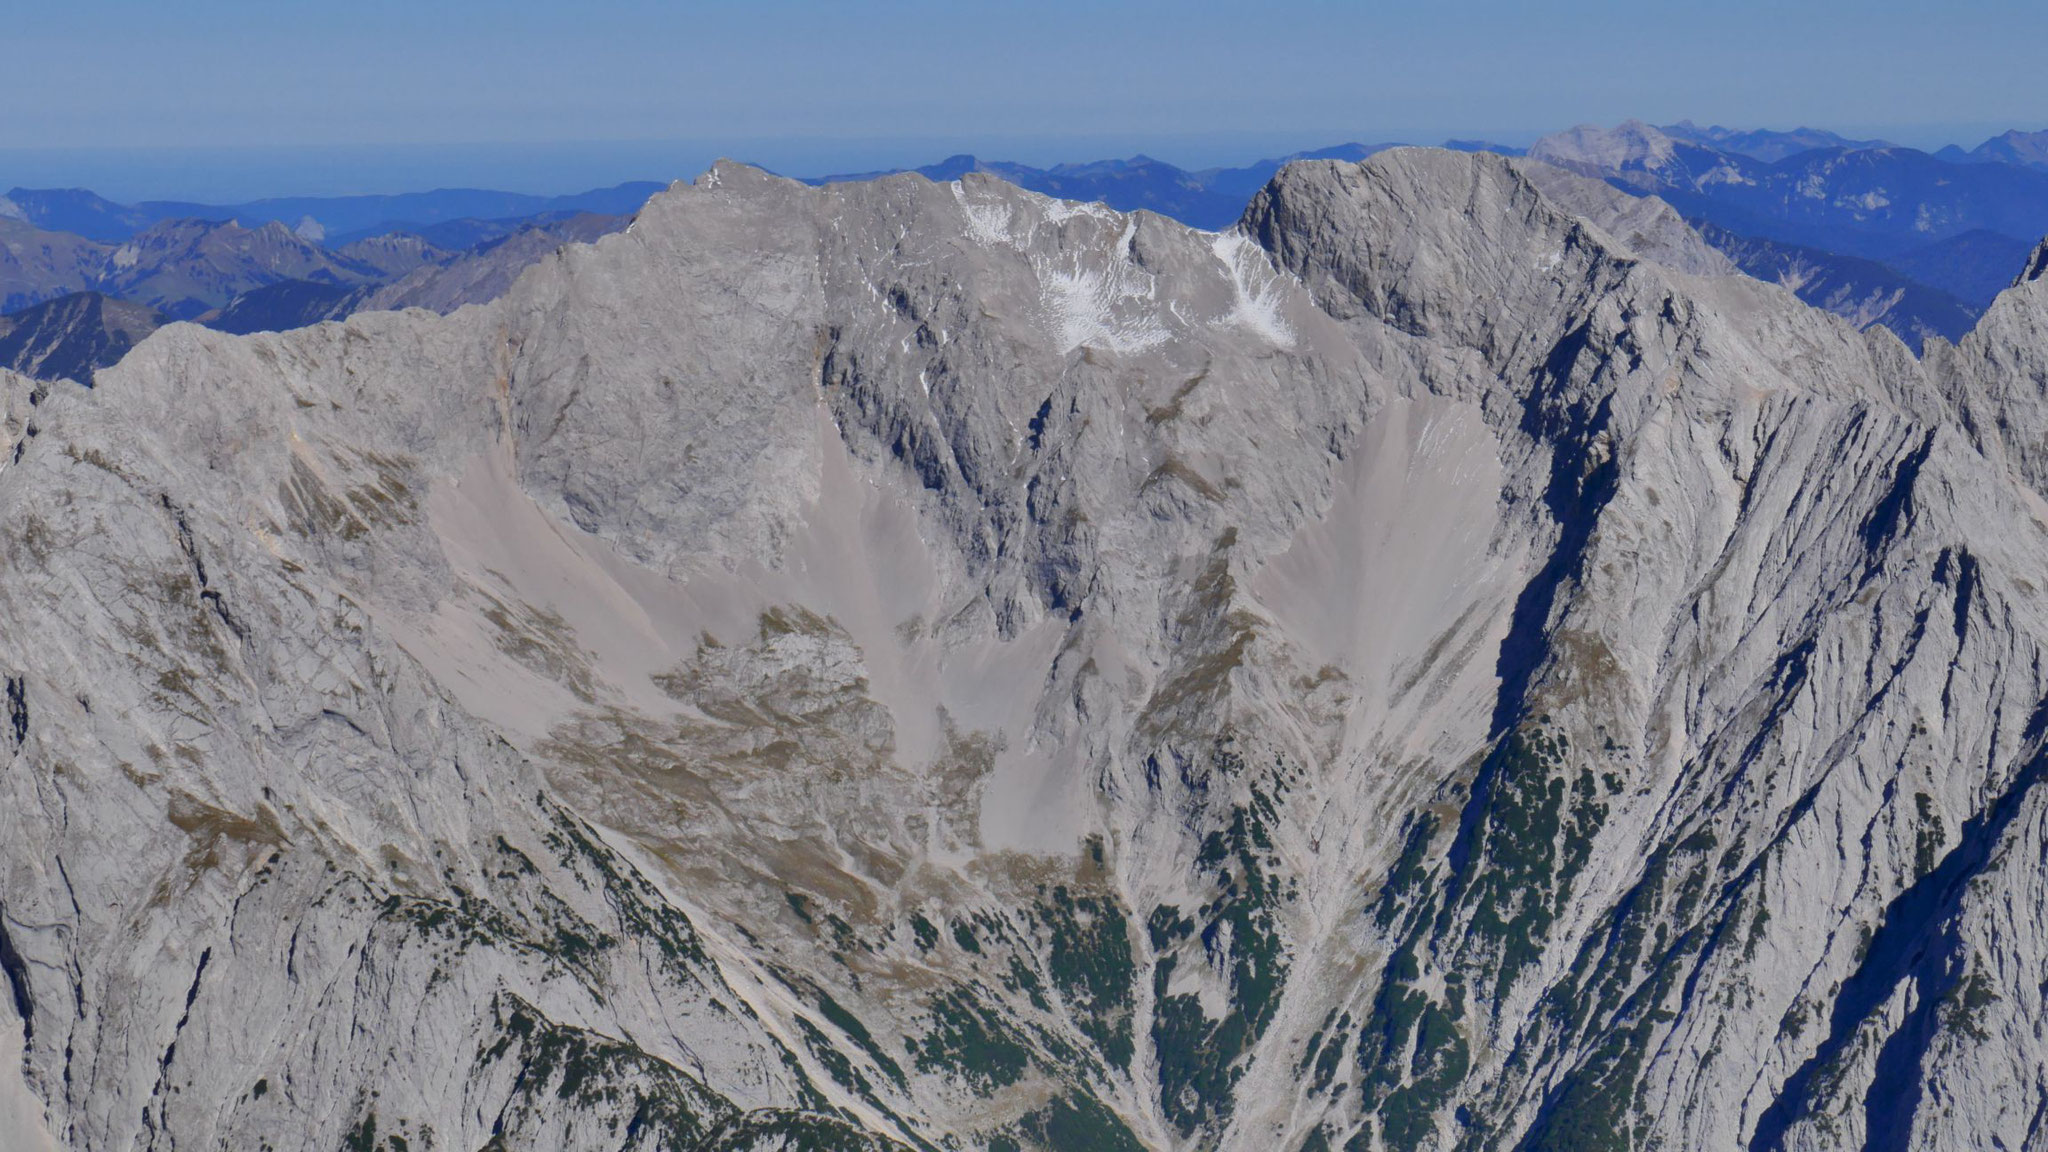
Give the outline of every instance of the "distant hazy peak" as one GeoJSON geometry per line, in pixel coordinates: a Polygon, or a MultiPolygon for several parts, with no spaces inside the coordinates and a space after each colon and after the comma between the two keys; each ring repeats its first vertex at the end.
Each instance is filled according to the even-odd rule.
{"type": "Polygon", "coordinates": [[[1864,150],[1895,147],[1890,142],[1880,139],[1852,139],[1828,130],[1802,126],[1786,131],[1766,129],[1743,130],[1714,125],[1702,128],[1690,120],[1682,120],[1675,124],[1664,126],[1661,131],[1672,138],[1772,163],[1801,152],[1822,149],[1864,150]]]}
{"type": "Polygon", "coordinates": [[[1610,129],[1594,125],[1582,125],[1541,138],[1529,149],[1529,156],[1541,160],[1591,166],[1603,170],[1617,171],[1626,168],[1657,169],[1666,165],[1675,154],[1676,141],[1664,132],[1639,120],[1630,119],[1610,129]]]}
{"type": "Polygon", "coordinates": [[[1963,158],[1977,162],[2001,162],[2039,169],[2048,169],[2048,131],[2028,132],[2011,130],[1985,141],[1963,158]]]}

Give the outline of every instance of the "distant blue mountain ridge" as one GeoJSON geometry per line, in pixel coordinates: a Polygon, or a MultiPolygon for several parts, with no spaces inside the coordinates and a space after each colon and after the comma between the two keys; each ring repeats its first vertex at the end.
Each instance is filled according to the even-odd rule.
{"type": "MultiPolygon", "coordinates": [[[[812,185],[863,181],[910,170],[936,181],[954,181],[969,172],[985,172],[1027,189],[1060,198],[1101,202],[1119,211],[1150,210],[1198,228],[1214,230],[1228,227],[1242,214],[1248,201],[1286,164],[1301,160],[1331,159],[1354,162],[1397,145],[1348,143],[1259,161],[1245,166],[1187,170],[1147,156],[1064,164],[1042,168],[961,154],[924,167],[802,178],[812,185]]],[[[1444,146],[1463,151],[1493,151],[1518,156],[1522,150],[1479,141],[1450,141],[1444,146]]]]}
{"type": "MultiPolygon", "coordinates": [[[[1957,339],[1972,326],[2048,228],[2048,132],[2007,131],[1967,151],[1955,146],[1931,153],[1809,127],[1781,131],[1630,121],[1613,128],[1583,126],[1544,137],[1526,150],[1478,140],[1450,140],[1444,148],[1523,155],[1601,179],[1629,193],[1665,198],[1742,267],[1860,325],[1889,327],[1916,350],[1929,338],[1957,339]]],[[[15,189],[0,198],[0,229],[26,226],[106,245],[142,242],[177,220],[238,221],[245,229],[279,224],[313,247],[349,255],[365,240],[404,233],[447,257],[532,227],[545,227],[590,213],[624,220],[665,185],[644,180],[559,197],[474,189],[337,197],[279,197],[225,205],[170,201],[119,204],[82,189],[15,189]]],[[[981,171],[1049,196],[1156,212],[1201,229],[1226,229],[1282,166],[1300,160],[1358,161],[1396,144],[1353,142],[1226,167],[1190,170],[1146,155],[1038,166],[961,154],[921,167],[800,178],[812,184],[868,180],[906,170],[943,182],[981,171]]],[[[280,276],[256,285],[252,299],[222,314],[222,323],[261,325],[316,312],[335,291],[280,276]]],[[[51,285],[38,287],[36,268],[0,269],[9,299],[44,300],[78,288],[55,283],[80,278],[44,245],[51,285]]]]}
{"type": "MultiPolygon", "coordinates": [[[[1632,121],[1615,128],[1581,127],[1542,138],[1525,154],[1611,183],[1635,195],[1658,195],[1674,205],[1747,273],[1782,284],[1808,301],[1863,326],[1887,326],[1917,351],[1928,338],[1957,339],[1968,331],[2048,228],[2048,133],[2009,132],[1972,149],[1931,153],[1808,127],[1782,131],[1702,127],[1688,120],[1659,128],[1632,121]]],[[[1350,143],[1229,168],[1186,170],[1148,156],[1038,167],[961,155],[912,170],[938,181],[982,171],[1047,195],[1102,202],[1121,211],[1147,209],[1207,230],[1228,227],[1250,199],[1285,163],[1309,159],[1358,160],[1394,145],[1350,143]]],[[[1525,150],[1479,141],[1449,141],[1445,147],[1517,155],[1525,150]]],[[[812,184],[873,179],[889,172],[865,172],[810,178],[812,184]]]]}
{"type": "Polygon", "coordinates": [[[0,215],[13,216],[44,230],[70,233],[104,243],[121,243],[155,224],[171,219],[236,220],[247,226],[276,221],[313,239],[336,245],[396,231],[419,233],[435,225],[468,220],[524,220],[550,215],[565,217],[584,212],[611,215],[633,213],[666,184],[641,180],[569,195],[551,197],[477,189],[447,189],[390,195],[268,198],[239,204],[218,205],[173,201],[149,201],[131,205],[117,204],[85,189],[12,189],[0,202],[0,215]]]}
{"type": "Polygon", "coordinates": [[[1528,150],[1532,158],[1606,181],[1630,194],[1658,196],[1674,206],[1750,274],[1785,284],[1809,302],[1865,325],[1880,324],[1899,334],[1916,352],[1928,338],[1959,339],[2014,277],[2048,227],[2048,132],[2007,132],[1967,152],[1954,148],[1933,153],[1806,128],[1785,132],[1745,132],[1683,123],[1661,128],[1630,120],[1612,128],[1584,126],[1545,136],[1528,150]]]}

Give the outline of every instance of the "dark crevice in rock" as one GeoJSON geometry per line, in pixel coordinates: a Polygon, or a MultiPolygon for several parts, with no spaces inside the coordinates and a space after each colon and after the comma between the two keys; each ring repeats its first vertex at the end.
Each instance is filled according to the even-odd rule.
{"type": "Polygon", "coordinates": [[[1866,547],[1873,554],[1872,565],[1873,570],[1879,554],[1904,523],[1909,523],[1915,510],[1913,496],[1914,486],[1932,448],[1935,432],[1930,430],[1919,444],[1897,463],[1892,470],[1892,485],[1864,525],[1862,533],[1866,547]]]}
{"type": "MultiPolygon", "coordinates": [[[[1594,459],[1589,449],[1611,422],[1611,397],[1602,397],[1590,414],[1579,404],[1561,416],[1562,428],[1545,427],[1560,421],[1540,411],[1541,389],[1528,400],[1522,431],[1551,448],[1551,476],[1543,496],[1547,510],[1558,525],[1559,537],[1544,566],[1519,594],[1496,664],[1501,683],[1492,720],[1492,735],[1502,736],[1520,719],[1532,684],[1548,653],[1549,618],[1564,585],[1578,575],[1600,513],[1615,492],[1618,470],[1612,456],[1594,459]]],[[[1589,350],[1589,327],[1584,324],[1566,335],[1553,350],[1545,373],[1558,382],[1569,378],[1574,367],[1589,350]]]]}
{"type": "Polygon", "coordinates": [[[207,570],[198,548],[184,510],[173,503],[167,495],[162,495],[159,500],[162,507],[172,518],[180,548],[192,569],[201,603],[206,604],[235,637],[247,641],[248,632],[226,606],[222,593],[211,585],[207,570]]]}
{"type": "Polygon", "coordinates": [[[4,973],[10,990],[13,1005],[22,1022],[25,1044],[33,1038],[33,997],[26,963],[6,930],[6,919],[4,907],[0,907],[0,973],[4,973]]]}
{"type": "Polygon", "coordinates": [[[1028,424],[1029,435],[1027,448],[1035,454],[1042,446],[1045,429],[1051,412],[1053,398],[1048,395],[1028,424]]]}
{"type": "Polygon", "coordinates": [[[1978,582],[1978,562],[1966,548],[1956,553],[1957,572],[1955,582],[1955,591],[1953,625],[1958,648],[1967,640],[1968,619],[1978,582]]]}
{"type": "Polygon", "coordinates": [[[26,697],[26,677],[11,676],[6,679],[5,689],[9,721],[15,747],[17,751],[24,745],[28,733],[29,713],[26,697]]]}
{"type": "Polygon", "coordinates": [[[173,1036],[160,1061],[160,1075],[156,1095],[161,1095],[164,1087],[164,1079],[173,1060],[178,1040],[190,1019],[192,1007],[196,1000],[204,973],[210,961],[211,948],[203,949],[196,967],[193,980],[186,995],[183,1012],[174,1029],[173,1036]]]}

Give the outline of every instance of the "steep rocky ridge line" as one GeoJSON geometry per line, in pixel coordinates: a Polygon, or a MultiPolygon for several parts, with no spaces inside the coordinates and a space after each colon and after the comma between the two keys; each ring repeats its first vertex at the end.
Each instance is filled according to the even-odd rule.
{"type": "Polygon", "coordinates": [[[727,164],[655,198],[628,231],[548,256],[496,302],[446,317],[392,313],[244,339],[179,325],[148,338],[91,391],[6,377],[0,661],[20,691],[0,818],[0,909],[33,1007],[22,1071],[57,1147],[344,1143],[348,1148],[1963,1147],[2039,1140],[2042,745],[2048,288],[2022,281],[1957,345],[1931,341],[1926,359],[1729,270],[1664,208],[1501,158],[1407,149],[1285,168],[1228,233],[1044,199],[982,176],[808,188],[727,164]]]}

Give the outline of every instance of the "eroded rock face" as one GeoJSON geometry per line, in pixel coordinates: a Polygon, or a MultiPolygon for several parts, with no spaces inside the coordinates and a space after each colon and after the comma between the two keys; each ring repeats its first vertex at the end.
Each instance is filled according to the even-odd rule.
{"type": "Polygon", "coordinates": [[[444,317],[390,312],[273,336],[165,328],[87,390],[8,377],[0,487],[0,652],[8,714],[0,823],[0,959],[25,1037],[17,1128],[58,1148],[954,1148],[2026,1147],[2040,1111],[2043,670],[2045,288],[2021,282],[1963,344],[1913,356],[1728,269],[1660,207],[1495,157],[1400,150],[1285,168],[1229,233],[1052,201],[981,176],[809,188],[729,165],[656,197],[628,231],[550,256],[497,302],[444,317]]]}

